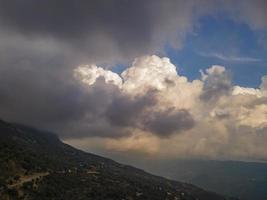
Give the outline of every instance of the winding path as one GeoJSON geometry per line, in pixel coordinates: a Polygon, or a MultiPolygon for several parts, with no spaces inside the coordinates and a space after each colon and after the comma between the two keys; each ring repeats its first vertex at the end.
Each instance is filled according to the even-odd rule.
{"type": "Polygon", "coordinates": [[[17,187],[20,187],[25,183],[29,182],[38,178],[44,177],[49,175],[49,173],[47,172],[43,173],[38,173],[28,176],[26,176],[20,177],[19,181],[13,184],[7,186],[9,189],[17,187]]]}

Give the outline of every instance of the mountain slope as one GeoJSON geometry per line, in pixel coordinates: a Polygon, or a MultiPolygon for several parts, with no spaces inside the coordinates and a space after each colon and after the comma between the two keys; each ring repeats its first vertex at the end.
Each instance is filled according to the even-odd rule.
{"type": "Polygon", "coordinates": [[[175,160],[162,162],[151,161],[144,163],[138,163],[140,167],[152,173],[162,176],[170,178],[176,180],[188,182],[198,186],[221,194],[233,196],[238,197],[245,200],[267,200],[267,163],[244,162],[238,161],[223,161],[201,160],[175,160]]]}
{"type": "Polygon", "coordinates": [[[95,200],[100,199],[123,199],[127,200],[134,199],[151,199],[155,200],[159,199],[202,200],[222,200],[226,198],[221,196],[198,188],[192,185],[173,181],[151,175],[141,170],[125,165],[123,165],[109,159],[83,152],[63,143],[54,135],[50,133],[40,131],[20,125],[7,123],[0,120],[0,191],[1,199],[36,199],[40,200],[47,199],[62,199],[66,200],[91,199],[95,200]]]}

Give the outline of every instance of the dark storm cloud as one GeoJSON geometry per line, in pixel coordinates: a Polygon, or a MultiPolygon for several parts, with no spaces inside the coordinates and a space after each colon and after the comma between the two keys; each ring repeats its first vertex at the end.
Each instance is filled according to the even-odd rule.
{"type": "Polygon", "coordinates": [[[27,0],[23,1],[17,0],[9,1],[1,0],[0,16],[2,24],[9,28],[19,31],[26,34],[48,34],[57,37],[81,39],[79,37],[86,37],[95,31],[112,32],[122,28],[126,32],[122,33],[117,32],[118,36],[114,35],[116,37],[120,37],[122,34],[128,37],[140,37],[136,34],[132,33],[140,31],[144,33],[149,32],[150,27],[148,27],[144,24],[149,24],[150,17],[148,16],[147,9],[148,4],[152,1],[136,1],[114,0],[107,1],[103,0],[91,1],[84,1],[80,0],[72,1],[59,0],[57,1],[49,0],[45,1],[27,0]]]}
{"type": "Polygon", "coordinates": [[[178,47],[182,47],[182,42],[187,33],[193,31],[193,25],[197,18],[205,13],[211,12],[214,2],[210,0],[204,0],[200,2],[192,0],[160,0],[156,1],[150,0],[137,0],[133,1],[129,0],[92,0],[88,1],[78,0],[74,1],[56,0],[48,0],[44,1],[38,0],[15,0],[11,1],[7,0],[0,0],[0,27],[2,31],[13,32],[22,36],[28,39],[37,38],[48,38],[52,39],[57,43],[64,46],[64,49],[71,49],[74,53],[76,57],[82,55],[84,60],[96,62],[104,62],[127,61],[141,55],[161,52],[166,42],[173,46],[178,47]]]}
{"type": "Polygon", "coordinates": [[[127,0],[92,0],[88,1],[78,0],[74,1],[56,0],[48,0],[44,1],[38,0],[15,0],[11,1],[7,0],[0,0],[0,27],[2,31],[13,32],[29,39],[34,38],[51,38],[57,43],[64,46],[64,49],[71,49],[75,55],[72,57],[82,56],[84,60],[89,60],[95,62],[103,62],[126,61],[140,55],[153,53],[161,51],[166,42],[173,46],[181,47],[183,40],[187,33],[192,31],[195,23],[200,16],[207,14],[215,14],[218,8],[230,10],[233,16],[238,15],[239,19],[244,21],[252,26],[255,25],[261,28],[266,28],[265,12],[266,4],[265,0],[247,1],[222,1],[218,0],[214,1],[210,0],[197,1],[193,0],[160,0],[156,1],[150,0],[137,0],[133,1],[127,0]]]}
{"type": "Polygon", "coordinates": [[[186,110],[182,109],[180,110],[168,109],[168,110],[160,112],[156,112],[151,115],[153,116],[147,116],[148,119],[144,119],[145,121],[144,125],[145,129],[150,131],[155,134],[161,137],[166,137],[183,130],[187,130],[194,127],[195,122],[192,115],[186,110]]]}
{"type": "Polygon", "coordinates": [[[45,123],[57,123],[61,121],[66,121],[70,118],[78,118],[82,116],[84,104],[82,103],[85,96],[81,88],[75,86],[70,82],[63,82],[53,77],[48,77],[52,74],[48,74],[45,76],[40,76],[39,72],[19,68],[11,74],[7,70],[1,72],[0,87],[0,92],[3,97],[0,101],[1,109],[0,111],[1,115],[11,120],[18,120],[27,123],[32,122],[36,124],[45,123]]]}
{"type": "Polygon", "coordinates": [[[135,48],[141,49],[145,47],[144,43],[147,43],[150,39],[151,31],[151,17],[147,11],[149,1],[132,1],[118,0],[106,1],[102,0],[92,1],[69,1],[61,0],[55,1],[51,0],[43,1],[28,0],[22,1],[17,0],[11,1],[0,0],[0,21],[3,27],[8,30],[17,32],[29,37],[51,37],[61,42],[66,43],[82,51],[86,50],[90,52],[92,48],[101,48],[101,40],[106,38],[107,42],[113,42],[116,47],[128,53],[135,48]]]}
{"type": "Polygon", "coordinates": [[[106,112],[106,116],[109,122],[114,125],[117,126],[133,126],[131,127],[137,126],[139,119],[145,111],[146,109],[155,105],[156,101],[157,101],[154,95],[153,91],[149,92],[143,96],[131,97],[132,96],[122,95],[120,96],[115,98],[108,108],[106,112]]]}
{"type": "MultiPolygon", "coordinates": [[[[113,99],[117,92],[117,88],[112,85],[105,84],[101,79],[96,82],[93,87],[89,88],[75,81],[72,76],[58,71],[65,80],[60,80],[59,76],[54,76],[53,73],[48,73],[44,76],[42,76],[40,70],[17,68],[11,74],[9,70],[1,70],[0,89],[0,116],[9,121],[22,123],[28,125],[53,131],[57,131],[63,137],[68,136],[71,134],[75,137],[87,136],[96,134],[96,127],[100,125],[96,123],[102,117],[100,117],[105,110],[109,103],[113,99]],[[90,132],[90,130],[94,130],[94,132],[90,132]],[[84,127],[88,128],[86,131],[84,127]]],[[[107,134],[112,133],[112,126],[110,130],[107,134]]],[[[103,134],[100,128],[98,132],[99,133],[103,134]]],[[[115,136],[119,134],[119,132],[113,135],[115,136]]]]}

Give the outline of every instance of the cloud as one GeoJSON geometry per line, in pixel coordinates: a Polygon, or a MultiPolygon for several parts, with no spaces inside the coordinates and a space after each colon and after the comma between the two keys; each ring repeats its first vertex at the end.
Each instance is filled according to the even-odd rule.
{"type": "Polygon", "coordinates": [[[134,126],[134,127],[139,125],[143,120],[143,116],[147,109],[148,109],[154,105],[157,101],[154,96],[152,91],[147,93],[147,94],[140,96],[134,96],[134,97],[127,95],[121,95],[117,97],[113,100],[112,104],[109,105],[105,114],[109,122],[114,125],[119,126],[134,126]]]}
{"type": "MultiPolygon", "coordinates": [[[[153,153],[163,157],[180,155],[216,157],[216,156],[241,157],[249,156],[259,159],[267,157],[263,150],[266,137],[263,133],[266,129],[265,121],[266,90],[266,77],[262,78],[262,83],[259,88],[247,88],[232,85],[229,73],[222,67],[213,67],[203,73],[203,78],[191,81],[177,72],[177,68],[169,59],[156,56],[142,56],[155,53],[162,54],[167,44],[177,48],[183,47],[183,41],[188,33],[192,33],[200,17],[215,14],[219,5],[224,7],[235,19],[246,23],[255,30],[266,30],[265,5],[264,1],[229,1],[229,3],[206,0],[201,2],[192,0],[134,1],[113,0],[109,1],[56,1],[50,0],[39,2],[32,0],[18,1],[0,0],[0,116],[5,119],[57,132],[62,139],[81,141],[98,141],[100,148],[143,153],[153,153]],[[129,67],[119,74],[106,69],[108,65],[114,65],[118,63],[128,64],[129,67]],[[136,58],[132,64],[128,63],[136,58]]],[[[253,58],[229,57],[236,61],[256,62],[253,58]]]]}
{"type": "Polygon", "coordinates": [[[255,31],[256,38],[258,42],[262,47],[266,48],[267,44],[267,19],[266,14],[267,4],[265,0],[240,0],[236,1],[234,0],[230,0],[228,1],[224,1],[222,5],[230,17],[232,19],[240,23],[242,23],[248,25],[251,29],[255,31]]]}
{"type": "Polygon", "coordinates": [[[38,40],[49,39],[55,42],[47,48],[53,49],[54,44],[63,46],[65,50],[74,52],[73,58],[82,57],[83,60],[96,62],[109,63],[122,61],[127,62],[135,57],[149,53],[163,52],[162,51],[166,43],[178,48],[182,46],[183,40],[188,32],[192,32],[194,23],[198,16],[206,12],[209,2],[210,1],[206,0],[201,3],[191,0],[187,1],[183,0],[173,1],[169,0],[165,1],[135,1],[113,0],[107,2],[103,0],[99,0],[83,1],[79,0],[72,2],[61,0],[56,2],[52,0],[48,0],[44,2],[38,2],[31,0],[25,0],[23,3],[18,0],[12,1],[0,0],[0,25],[2,32],[6,33],[4,40],[11,34],[14,38],[18,37],[22,37],[26,40],[38,40]]]}
{"type": "Polygon", "coordinates": [[[261,62],[262,60],[258,58],[248,57],[242,57],[230,55],[227,56],[223,54],[219,53],[209,53],[199,52],[198,54],[205,57],[211,57],[219,59],[224,61],[235,62],[261,62]]]}
{"type": "Polygon", "coordinates": [[[259,88],[249,88],[245,87],[235,86],[233,88],[232,94],[235,95],[249,95],[256,96],[260,98],[261,97],[267,97],[267,76],[265,76],[267,75],[263,76],[261,80],[262,80],[261,84],[260,84],[259,88]]]}
{"type": "Polygon", "coordinates": [[[152,56],[146,56],[135,59],[131,67],[127,68],[121,75],[121,77],[113,72],[96,66],[80,66],[74,70],[74,76],[90,88],[94,86],[96,77],[101,77],[106,84],[116,86],[119,92],[113,97],[109,97],[111,103],[107,105],[106,110],[101,116],[112,126],[124,129],[136,129],[149,132],[162,137],[166,137],[179,132],[182,130],[191,128],[194,124],[194,120],[190,113],[186,109],[188,106],[175,105],[169,106],[174,103],[172,99],[164,99],[160,96],[170,89],[169,93],[172,93],[174,88],[180,83],[181,87],[184,85],[190,84],[185,77],[179,77],[176,71],[176,67],[172,64],[168,58],[161,58],[154,55],[152,56]],[[166,101],[163,105],[162,101],[166,101]]]}
{"type": "Polygon", "coordinates": [[[262,97],[263,94],[261,90],[259,89],[251,88],[247,88],[238,86],[234,86],[233,89],[233,95],[240,95],[238,94],[245,95],[254,95],[258,97],[262,97]]]}
{"type": "MultiPolygon", "coordinates": [[[[185,77],[179,75],[171,63],[169,59],[155,56],[145,56],[136,59],[131,66],[121,73],[122,84],[119,89],[120,93],[109,106],[105,114],[108,122],[112,125],[120,129],[126,129],[131,133],[120,138],[110,138],[105,140],[104,145],[107,150],[141,154],[148,154],[152,155],[157,154],[158,157],[197,157],[217,159],[266,159],[267,154],[263,151],[266,139],[263,133],[267,126],[266,122],[267,116],[266,108],[267,102],[265,84],[265,77],[262,78],[262,83],[260,88],[247,88],[232,85],[230,73],[222,66],[218,66],[214,65],[202,72],[201,76],[201,80],[194,80],[191,82],[185,77]],[[156,76],[158,79],[154,80],[156,76]]],[[[75,144],[79,147],[79,143],[76,139],[75,144]]],[[[93,86],[87,84],[89,88],[93,86]]]]}
{"type": "Polygon", "coordinates": [[[260,87],[263,92],[267,92],[267,75],[266,75],[262,77],[262,82],[260,86],[260,87]]]}
{"type": "Polygon", "coordinates": [[[83,65],[85,66],[80,66],[76,69],[73,71],[75,72],[74,75],[82,80],[82,82],[86,83],[89,85],[90,85],[94,84],[99,77],[103,78],[106,83],[111,83],[119,87],[121,87],[122,83],[122,80],[119,75],[109,70],[105,70],[102,68],[95,65],[83,65]]]}
{"type": "Polygon", "coordinates": [[[206,75],[203,71],[202,74],[202,80],[204,81],[204,85],[202,94],[201,94],[200,98],[205,101],[216,100],[221,96],[224,95],[228,95],[229,92],[230,94],[231,86],[231,78],[229,72],[226,71],[224,67],[215,65],[210,68],[206,70],[206,75]]]}
{"type": "Polygon", "coordinates": [[[262,0],[253,0],[255,1],[248,0],[244,0],[246,1],[242,1],[232,2],[232,6],[231,6],[233,10],[237,11],[238,15],[237,17],[241,20],[247,22],[252,28],[257,29],[267,29],[266,16],[265,12],[267,8],[267,4],[266,1],[262,0]],[[232,7],[236,6],[235,7],[235,8],[232,7]]]}
{"type": "Polygon", "coordinates": [[[176,67],[172,64],[168,58],[160,58],[156,56],[145,56],[135,60],[130,68],[128,68],[121,74],[124,80],[124,87],[126,91],[133,92],[137,91],[141,92],[149,90],[152,88],[158,90],[162,90],[169,86],[168,81],[170,82],[177,77],[176,67]]]}
{"type": "MultiPolygon", "coordinates": [[[[111,65],[115,63],[128,63],[136,57],[148,54],[159,53],[164,54],[164,48],[168,45],[178,48],[182,48],[184,39],[189,33],[193,33],[199,19],[204,16],[209,15],[216,15],[219,6],[232,18],[243,21],[251,26],[261,30],[266,28],[265,11],[266,4],[263,0],[251,1],[227,1],[227,2],[207,0],[202,1],[186,0],[135,1],[113,0],[107,2],[103,0],[99,0],[67,2],[63,0],[56,1],[48,0],[44,2],[38,2],[31,0],[26,0],[22,2],[18,0],[11,1],[5,0],[0,0],[0,41],[1,45],[0,52],[8,57],[1,61],[2,65],[6,65],[6,62],[12,63],[12,60],[33,60],[37,63],[32,67],[38,68],[41,66],[56,68],[60,65],[70,68],[85,63],[102,63],[111,65]],[[49,62],[42,66],[42,61],[49,62]],[[28,51],[29,48],[36,51],[28,51]]],[[[252,62],[257,61],[257,58],[230,57],[230,60],[252,62]]],[[[226,57],[222,55],[216,55],[223,59],[226,57]]]]}
{"type": "Polygon", "coordinates": [[[149,131],[152,132],[161,137],[165,137],[170,135],[174,133],[180,132],[181,130],[185,130],[193,128],[194,124],[194,120],[192,115],[186,110],[179,110],[169,109],[167,110],[162,112],[158,112],[151,116],[149,119],[145,120],[144,128],[149,131]]]}
{"type": "Polygon", "coordinates": [[[78,147],[80,141],[84,146],[87,141],[98,141],[98,147],[105,151],[122,151],[141,154],[156,154],[160,157],[181,157],[186,156],[231,159],[266,159],[266,153],[260,150],[264,148],[266,139],[264,132],[267,126],[266,121],[267,117],[266,77],[262,77],[262,82],[259,88],[245,88],[231,83],[231,77],[228,71],[222,66],[212,66],[202,73],[201,79],[190,81],[176,71],[176,66],[172,64],[168,58],[161,58],[157,56],[144,56],[135,59],[131,66],[119,74],[95,65],[82,65],[66,71],[59,68],[50,71],[33,69],[23,62],[18,67],[12,66],[12,72],[7,68],[1,68],[0,93],[0,113],[5,119],[35,126],[57,132],[66,141],[74,141],[78,147]],[[55,72],[62,76],[55,76],[55,72]],[[45,77],[40,75],[46,73],[45,77]]]}

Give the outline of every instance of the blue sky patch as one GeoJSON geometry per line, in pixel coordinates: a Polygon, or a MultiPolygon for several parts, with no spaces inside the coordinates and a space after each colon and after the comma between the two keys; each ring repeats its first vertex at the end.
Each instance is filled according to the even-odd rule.
{"type": "Polygon", "coordinates": [[[248,25],[236,22],[225,17],[215,17],[207,16],[202,18],[201,18],[193,33],[188,34],[184,42],[184,47],[181,49],[175,49],[170,47],[166,47],[166,56],[170,58],[172,62],[177,65],[179,74],[187,76],[191,80],[201,77],[200,76],[199,70],[208,68],[212,65],[220,65],[224,66],[231,71],[233,78],[233,83],[236,84],[247,87],[258,87],[262,76],[267,74],[267,59],[266,61],[267,50],[264,46],[260,44],[260,34],[250,29],[248,25]]]}

